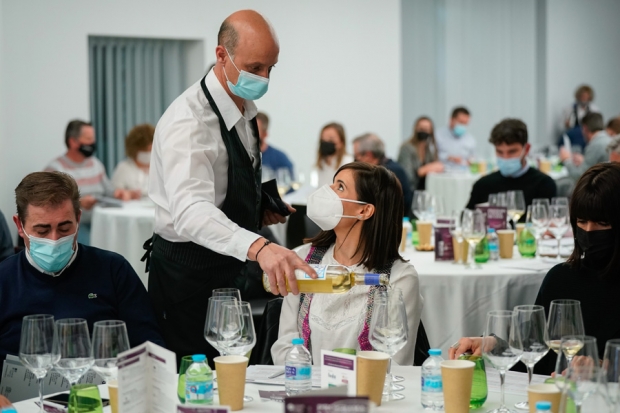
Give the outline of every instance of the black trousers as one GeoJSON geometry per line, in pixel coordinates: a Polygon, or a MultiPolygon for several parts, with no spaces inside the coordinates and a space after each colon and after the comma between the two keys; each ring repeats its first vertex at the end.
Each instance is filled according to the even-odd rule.
{"type": "Polygon", "coordinates": [[[220,355],[204,338],[204,329],[209,298],[215,288],[235,288],[235,280],[239,275],[243,267],[243,263],[231,257],[223,257],[193,243],[172,243],[155,235],[150,258],[149,285],[149,292],[160,328],[168,349],[176,353],[178,366],[183,355],[205,354],[212,368],[214,367],[213,358],[220,355]]]}

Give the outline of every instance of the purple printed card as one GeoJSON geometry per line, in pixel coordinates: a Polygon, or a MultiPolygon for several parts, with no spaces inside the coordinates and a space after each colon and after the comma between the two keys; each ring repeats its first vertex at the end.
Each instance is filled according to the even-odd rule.
{"type": "Polygon", "coordinates": [[[492,228],[496,230],[501,230],[507,228],[507,207],[491,206],[478,206],[475,208],[482,211],[485,215],[486,222],[487,228],[492,228]]]}
{"type": "Polygon", "coordinates": [[[325,388],[341,386],[347,386],[347,394],[350,396],[356,396],[356,364],[357,360],[356,356],[343,353],[321,350],[321,388],[325,388]]]}
{"type": "Polygon", "coordinates": [[[369,402],[367,397],[326,396],[318,396],[314,397],[304,396],[296,396],[294,397],[288,397],[284,400],[286,412],[289,413],[339,413],[343,412],[360,413],[369,413],[369,402]]]}
{"type": "Polygon", "coordinates": [[[435,241],[435,261],[450,261],[454,260],[454,254],[452,240],[452,236],[450,233],[450,226],[451,220],[448,218],[438,218],[434,229],[435,241]]]}
{"type": "Polygon", "coordinates": [[[230,413],[230,406],[197,406],[181,405],[177,405],[177,413],[230,413]]]}

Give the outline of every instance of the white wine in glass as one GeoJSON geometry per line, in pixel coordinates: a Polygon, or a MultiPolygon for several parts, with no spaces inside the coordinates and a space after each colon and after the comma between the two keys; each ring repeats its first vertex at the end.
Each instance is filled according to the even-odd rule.
{"type": "MultiPolygon", "coordinates": [[[[547,321],[548,341],[549,348],[558,354],[562,338],[566,336],[584,336],[585,332],[581,310],[579,301],[575,300],[553,300],[550,305],[549,314],[547,321]]],[[[571,349],[571,352],[565,355],[571,360],[574,353],[571,349]]],[[[580,348],[575,351],[580,351],[580,348]]],[[[578,343],[572,343],[575,345],[578,343]]]]}
{"type": "Polygon", "coordinates": [[[512,219],[515,225],[524,214],[526,209],[525,200],[523,192],[524,191],[518,190],[514,191],[507,191],[507,213],[512,219]]]}

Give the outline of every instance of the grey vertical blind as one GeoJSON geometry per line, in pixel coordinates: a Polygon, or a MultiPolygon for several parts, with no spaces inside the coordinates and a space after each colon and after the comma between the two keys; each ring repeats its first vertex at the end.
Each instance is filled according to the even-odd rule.
{"type": "Polygon", "coordinates": [[[167,107],[184,89],[185,81],[184,76],[186,58],[184,52],[185,41],[89,36],[90,97],[91,117],[96,134],[98,147],[97,155],[110,175],[117,163],[125,157],[124,140],[129,130],[137,124],[148,123],[155,125],[167,107]]]}

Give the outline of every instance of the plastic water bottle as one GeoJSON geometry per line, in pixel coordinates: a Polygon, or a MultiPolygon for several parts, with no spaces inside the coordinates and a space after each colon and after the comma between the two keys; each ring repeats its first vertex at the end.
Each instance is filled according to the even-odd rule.
{"type": "Polygon", "coordinates": [[[204,404],[211,405],[213,402],[213,378],[212,371],[206,362],[206,356],[203,354],[192,355],[192,360],[193,362],[188,368],[185,375],[185,404],[204,404]]]}
{"type": "Polygon", "coordinates": [[[310,353],[304,346],[304,340],[300,338],[292,339],[293,347],[287,352],[285,359],[285,390],[288,396],[296,395],[311,390],[312,386],[312,358],[310,353]]]}
{"type": "Polygon", "coordinates": [[[539,401],[537,402],[536,403],[536,413],[546,413],[551,411],[552,403],[547,401],[539,401]]]}
{"type": "Polygon", "coordinates": [[[406,235],[405,246],[407,250],[412,248],[413,246],[412,236],[413,232],[413,227],[410,221],[409,217],[404,217],[403,220],[403,229],[406,235]]]}
{"type": "Polygon", "coordinates": [[[438,411],[443,410],[444,402],[441,369],[440,365],[443,360],[440,349],[429,349],[429,357],[424,362],[421,369],[422,378],[421,387],[422,385],[421,400],[422,406],[426,409],[430,409],[438,411]]]}
{"type": "Polygon", "coordinates": [[[493,261],[497,261],[499,258],[499,242],[497,234],[494,228],[489,228],[487,235],[488,244],[490,259],[493,261]]]}

